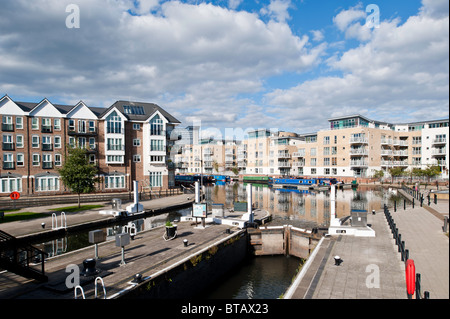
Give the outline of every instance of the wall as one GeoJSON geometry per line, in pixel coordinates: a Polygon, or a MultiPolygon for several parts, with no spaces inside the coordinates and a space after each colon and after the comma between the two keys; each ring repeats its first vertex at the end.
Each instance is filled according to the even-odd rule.
{"type": "Polygon", "coordinates": [[[240,264],[246,256],[248,251],[247,246],[247,235],[245,230],[240,230],[211,246],[204,249],[197,254],[191,255],[170,267],[159,272],[151,278],[145,281],[121,295],[120,298],[154,298],[161,299],[190,298],[194,297],[216,281],[224,274],[240,264]]]}

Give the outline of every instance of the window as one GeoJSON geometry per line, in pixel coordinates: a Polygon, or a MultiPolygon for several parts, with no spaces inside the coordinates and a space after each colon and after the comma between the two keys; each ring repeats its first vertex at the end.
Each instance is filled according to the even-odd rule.
{"type": "Polygon", "coordinates": [[[324,147],[323,151],[323,155],[330,155],[330,147],[324,147]]]}
{"type": "Polygon", "coordinates": [[[317,159],[315,158],[311,158],[310,163],[311,165],[309,166],[316,166],[316,163],[317,159]]]}
{"type": "Polygon", "coordinates": [[[337,168],[332,168],[332,173],[333,175],[337,175],[337,168]]]}
{"type": "Polygon", "coordinates": [[[86,133],[86,121],[84,120],[78,120],[78,132],[81,133],[86,133]]]}
{"type": "Polygon", "coordinates": [[[32,138],[32,148],[39,148],[39,136],[35,135],[33,135],[32,138]]]}
{"type": "Polygon", "coordinates": [[[151,140],[150,147],[150,151],[165,151],[164,142],[163,140],[151,140]]]}
{"type": "Polygon", "coordinates": [[[59,136],[54,136],[54,147],[57,148],[61,148],[61,137],[59,136]]]}
{"type": "Polygon", "coordinates": [[[33,117],[31,121],[32,123],[32,130],[38,130],[39,128],[39,119],[34,117],[34,119],[33,117]]]}
{"type": "Polygon", "coordinates": [[[143,106],[132,106],[124,105],[123,108],[125,114],[143,115],[145,114],[145,112],[143,106]]]}
{"type": "Polygon", "coordinates": [[[69,146],[73,148],[74,146],[75,148],[75,138],[73,137],[69,137],[69,146]]]}
{"type": "Polygon", "coordinates": [[[337,137],[335,134],[334,139],[334,144],[337,144],[337,137]]]}
{"type": "Polygon", "coordinates": [[[330,164],[330,158],[324,158],[324,164],[322,165],[326,166],[329,166],[330,164]]]}
{"type": "Polygon", "coordinates": [[[89,157],[89,164],[94,164],[95,166],[96,162],[96,158],[95,154],[90,154],[89,157]]]}
{"type": "Polygon", "coordinates": [[[332,155],[336,155],[337,153],[337,147],[332,147],[331,149],[331,153],[332,155]]]}
{"type": "Polygon", "coordinates": [[[141,145],[141,140],[139,139],[133,139],[133,146],[135,146],[136,147],[141,145]]]}
{"type": "Polygon", "coordinates": [[[61,130],[61,119],[54,119],[54,130],[61,130]]]}
{"type": "Polygon", "coordinates": [[[150,122],[150,135],[164,135],[163,124],[163,122],[158,115],[157,115],[153,117],[153,118],[150,122]]]}
{"type": "Polygon", "coordinates": [[[316,174],[316,168],[311,168],[311,174],[314,175],[316,174]]]}
{"type": "Polygon", "coordinates": [[[3,137],[2,150],[13,151],[14,149],[13,135],[9,135],[3,135],[3,137]]]}
{"type": "Polygon", "coordinates": [[[49,118],[42,118],[42,132],[48,133],[52,132],[52,130],[51,119],[49,118]]]}
{"type": "Polygon", "coordinates": [[[330,158],[332,159],[332,166],[337,166],[337,158],[335,157],[330,158]]]}
{"type": "Polygon", "coordinates": [[[17,153],[16,158],[17,156],[16,162],[17,160],[17,166],[20,167],[24,166],[24,154],[22,153],[17,153]]]}
{"type": "Polygon", "coordinates": [[[62,159],[61,154],[55,154],[55,166],[61,166],[62,164],[62,159]]]}
{"type": "Polygon", "coordinates": [[[95,121],[89,121],[89,132],[95,132],[95,121]]]}
{"type": "Polygon", "coordinates": [[[75,131],[75,120],[71,119],[69,119],[68,127],[69,131],[75,131]]]}
{"type": "Polygon", "coordinates": [[[323,139],[323,144],[326,145],[330,144],[330,137],[329,136],[325,136],[323,139]]]}
{"type": "Polygon", "coordinates": [[[23,117],[16,117],[16,128],[19,129],[23,129],[23,117]]]}
{"type": "Polygon", "coordinates": [[[110,189],[124,188],[125,186],[125,176],[123,175],[114,175],[110,176],[105,176],[105,188],[110,189]]]}
{"type": "Polygon", "coordinates": [[[152,187],[161,187],[162,185],[162,172],[150,172],[149,180],[151,188],[152,187]]]}
{"type": "Polygon", "coordinates": [[[123,132],[122,126],[122,122],[120,117],[115,110],[106,118],[107,126],[107,133],[122,134],[123,132]]]}
{"type": "Polygon", "coordinates": [[[330,175],[330,168],[325,168],[324,173],[326,175],[330,175]]]}
{"type": "Polygon", "coordinates": [[[107,163],[123,163],[124,159],[124,156],[120,155],[108,155],[107,158],[107,163]]]}
{"type": "Polygon", "coordinates": [[[311,148],[310,153],[311,156],[316,156],[316,148],[311,148]]]}
{"type": "Polygon", "coordinates": [[[43,154],[42,157],[43,164],[42,167],[44,169],[49,169],[53,168],[52,157],[52,155],[50,154],[43,154]]]}
{"type": "Polygon", "coordinates": [[[2,116],[2,129],[3,131],[7,131],[11,132],[14,131],[14,127],[13,120],[12,116],[2,116]]]}
{"type": "Polygon", "coordinates": [[[150,162],[156,162],[161,163],[165,161],[165,156],[150,156],[150,162]]]}
{"type": "Polygon", "coordinates": [[[56,176],[46,176],[42,177],[37,177],[35,183],[35,191],[39,192],[40,191],[58,191],[59,189],[59,178],[56,176]]]}
{"type": "Polygon", "coordinates": [[[133,162],[141,162],[141,155],[133,155],[133,162]]]}
{"type": "Polygon", "coordinates": [[[95,138],[91,137],[90,139],[89,137],[89,149],[93,150],[97,149],[96,148],[95,138]]]}
{"type": "Polygon", "coordinates": [[[114,150],[119,151],[123,151],[124,149],[123,145],[122,144],[122,139],[120,138],[108,138],[107,141],[107,150],[110,151],[114,150]]]}
{"type": "Polygon", "coordinates": [[[0,193],[10,193],[14,191],[22,192],[22,179],[20,178],[15,178],[7,177],[5,178],[1,178],[0,181],[0,193]]]}
{"type": "Polygon", "coordinates": [[[22,148],[24,147],[23,136],[21,135],[17,135],[16,138],[16,147],[18,148],[22,148]]]}
{"type": "Polygon", "coordinates": [[[138,123],[133,123],[133,130],[140,130],[140,124],[138,123]]]}
{"type": "Polygon", "coordinates": [[[32,154],[32,165],[35,166],[40,166],[40,154],[32,154]]]}
{"type": "Polygon", "coordinates": [[[14,155],[11,153],[4,153],[3,156],[3,169],[13,169],[15,168],[14,161],[14,155]]]}
{"type": "Polygon", "coordinates": [[[53,150],[53,146],[51,140],[51,136],[42,136],[42,150],[45,151],[49,151],[53,150]]]}

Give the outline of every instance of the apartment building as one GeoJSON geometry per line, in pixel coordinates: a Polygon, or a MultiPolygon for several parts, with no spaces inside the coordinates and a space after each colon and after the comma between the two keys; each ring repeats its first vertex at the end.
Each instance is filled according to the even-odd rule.
{"type": "MultiPolygon", "coordinates": [[[[385,171],[385,176],[389,176],[389,168],[398,167],[405,169],[424,168],[430,165],[440,165],[442,178],[448,178],[449,156],[448,152],[449,120],[447,119],[395,124],[372,120],[360,115],[352,115],[328,119],[329,128],[314,133],[274,132],[267,129],[259,129],[248,132],[248,136],[241,144],[236,146],[237,152],[237,164],[240,174],[255,175],[292,176],[334,176],[352,179],[356,177],[371,178],[377,170],[385,171]]],[[[196,172],[195,168],[201,166],[187,161],[182,172],[196,172]]]]}
{"type": "Polygon", "coordinates": [[[176,173],[183,174],[217,174],[236,175],[238,167],[237,154],[237,149],[240,142],[226,140],[204,139],[195,144],[185,144],[180,148],[178,153],[174,155],[174,161],[176,168],[176,173]]]}
{"type": "Polygon", "coordinates": [[[62,166],[69,147],[80,147],[86,149],[89,162],[98,166],[100,181],[96,189],[103,192],[133,190],[133,180],[138,180],[143,187],[167,188],[174,185],[174,166],[169,160],[169,154],[175,140],[171,133],[180,122],[156,104],[126,101],[118,101],[108,108],[90,107],[81,101],[74,105],[64,105],[54,104],[46,99],[36,103],[14,101],[7,94],[0,99],[0,115],[2,119],[2,165],[0,169],[0,196],[6,196],[14,190],[25,194],[55,194],[69,192],[60,182],[58,170],[62,166]]]}

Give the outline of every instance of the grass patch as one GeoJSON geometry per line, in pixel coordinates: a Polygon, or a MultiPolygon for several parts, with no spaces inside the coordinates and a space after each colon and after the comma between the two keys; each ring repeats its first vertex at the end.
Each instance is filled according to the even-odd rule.
{"type": "Polygon", "coordinates": [[[22,213],[7,214],[6,213],[3,219],[4,220],[0,219],[0,223],[4,223],[18,221],[33,219],[40,218],[40,217],[44,217],[48,214],[43,213],[27,212],[20,212],[22,213]]]}
{"type": "Polygon", "coordinates": [[[74,205],[76,206],[70,206],[66,207],[56,208],[50,209],[50,211],[56,211],[73,212],[82,211],[87,210],[104,207],[104,205],[81,205],[79,208],[78,205],[74,205]]]}

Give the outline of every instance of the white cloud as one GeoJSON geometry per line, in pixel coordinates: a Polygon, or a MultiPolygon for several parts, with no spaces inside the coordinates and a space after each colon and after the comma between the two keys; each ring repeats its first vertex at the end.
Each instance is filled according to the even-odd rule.
{"type": "Polygon", "coordinates": [[[228,0],[228,5],[230,9],[235,9],[241,4],[243,0],[228,0]]]}
{"type": "Polygon", "coordinates": [[[285,21],[290,19],[290,15],[288,11],[291,7],[291,0],[271,0],[268,6],[265,7],[260,10],[261,14],[266,15],[279,22],[285,22],[285,21]]]}
{"type": "Polygon", "coordinates": [[[338,28],[342,32],[346,31],[349,26],[355,21],[365,18],[366,14],[362,9],[362,8],[361,4],[358,4],[358,5],[347,10],[341,10],[333,19],[333,21],[338,28]]]}
{"type": "Polygon", "coordinates": [[[319,42],[323,40],[324,39],[324,35],[322,31],[318,30],[311,30],[313,31],[309,31],[312,33],[313,37],[313,41],[319,42]]]}
{"type": "MultiPolygon", "coordinates": [[[[267,100],[292,126],[297,122],[306,123],[314,123],[309,117],[320,118],[323,124],[329,117],[357,113],[364,114],[374,119],[390,121],[399,121],[431,119],[448,117],[449,77],[449,45],[448,16],[440,17],[433,15],[418,14],[409,18],[406,22],[400,25],[397,19],[381,22],[380,28],[374,29],[369,41],[342,53],[340,57],[334,56],[326,61],[334,71],[342,72],[342,76],[326,76],[304,82],[287,90],[276,90],[266,95],[267,100]]],[[[340,26],[346,25],[348,30],[349,22],[340,26]]],[[[301,131],[305,131],[309,127],[304,127],[301,131]]],[[[315,129],[312,124],[310,130],[315,129]]]]}

